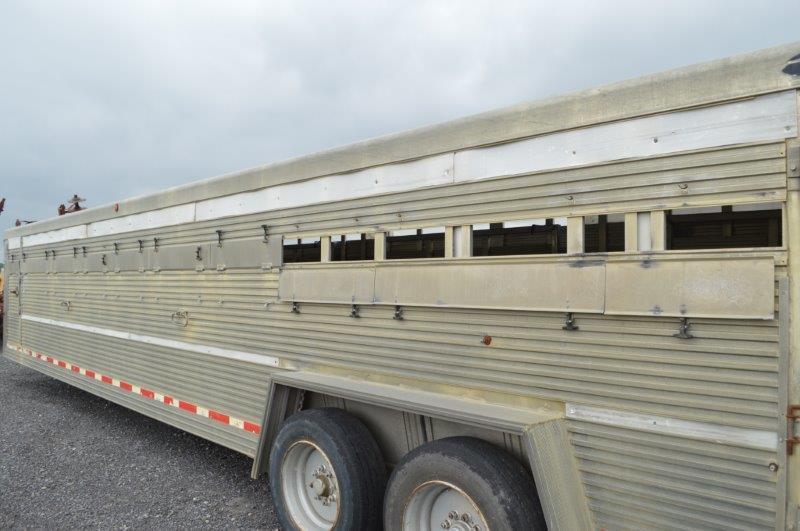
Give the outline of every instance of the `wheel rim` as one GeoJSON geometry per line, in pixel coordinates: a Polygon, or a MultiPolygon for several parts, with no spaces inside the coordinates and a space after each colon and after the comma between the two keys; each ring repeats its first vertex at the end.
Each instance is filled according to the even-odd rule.
{"type": "Polygon", "coordinates": [[[285,454],[281,468],[281,479],[282,495],[290,516],[298,528],[305,530],[331,530],[339,518],[339,501],[340,491],[335,472],[329,458],[317,445],[307,440],[302,440],[293,444],[285,454]]]}
{"type": "Polygon", "coordinates": [[[485,518],[475,502],[464,491],[449,483],[438,481],[432,481],[419,486],[412,494],[405,507],[403,519],[403,526],[404,530],[437,531],[444,529],[448,529],[452,531],[488,531],[489,527],[486,522],[485,518]]]}

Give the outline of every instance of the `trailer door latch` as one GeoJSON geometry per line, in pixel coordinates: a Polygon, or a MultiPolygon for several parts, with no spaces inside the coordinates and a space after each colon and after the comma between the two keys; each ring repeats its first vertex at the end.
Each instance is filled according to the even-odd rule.
{"type": "Polygon", "coordinates": [[[788,455],[793,455],[794,447],[795,445],[800,444],[800,438],[795,433],[795,424],[800,418],[800,404],[793,404],[788,406],[786,414],[787,422],[786,450],[788,455]]]}
{"type": "Polygon", "coordinates": [[[564,325],[562,326],[562,330],[575,331],[579,330],[579,327],[575,323],[574,313],[568,311],[565,315],[564,325]]]}
{"type": "Polygon", "coordinates": [[[692,339],[694,336],[690,332],[690,323],[688,318],[683,317],[680,322],[679,329],[677,333],[673,334],[673,337],[684,339],[692,339]]]}

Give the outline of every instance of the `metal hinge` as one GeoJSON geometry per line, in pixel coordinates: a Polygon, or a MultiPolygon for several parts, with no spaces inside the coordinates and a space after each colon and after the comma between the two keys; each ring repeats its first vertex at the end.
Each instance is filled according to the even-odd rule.
{"type": "Polygon", "coordinates": [[[786,450],[788,455],[793,455],[794,447],[795,445],[800,444],[800,438],[794,432],[795,424],[800,418],[800,404],[794,404],[787,406],[786,414],[787,422],[786,450]]]}

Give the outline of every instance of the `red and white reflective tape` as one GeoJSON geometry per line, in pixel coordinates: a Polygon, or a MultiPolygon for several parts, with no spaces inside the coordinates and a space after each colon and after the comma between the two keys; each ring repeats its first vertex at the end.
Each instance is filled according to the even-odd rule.
{"type": "Polygon", "coordinates": [[[59,360],[20,346],[7,343],[8,348],[28,355],[33,358],[72,372],[141,396],[148,399],[158,401],[185,411],[205,417],[220,423],[236,427],[255,434],[259,434],[261,430],[261,425],[235,418],[229,415],[185,401],[177,399],[169,395],[164,394],[104,375],[92,370],[86,369],[62,360],[59,360]]]}

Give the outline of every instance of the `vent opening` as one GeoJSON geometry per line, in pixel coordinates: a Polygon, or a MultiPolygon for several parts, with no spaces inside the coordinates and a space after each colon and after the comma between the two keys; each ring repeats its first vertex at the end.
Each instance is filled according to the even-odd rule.
{"type": "Polygon", "coordinates": [[[547,218],[539,219],[501,222],[486,224],[473,225],[473,256],[492,256],[538,254],[566,254],[567,235],[566,218],[547,218]]]}
{"type": "Polygon", "coordinates": [[[584,252],[588,253],[607,252],[620,252],[625,250],[625,237],[624,214],[612,214],[608,215],[584,216],[584,252]]]}
{"type": "Polygon", "coordinates": [[[289,239],[283,239],[283,263],[289,263],[314,262],[319,262],[321,258],[320,237],[315,238],[289,239]]]}
{"type": "Polygon", "coordinates": [[[777,247],[782,246],[782,212],[780,203],[759,204],[679,209],[672,210],[667,216],[667,250],[777,247]]]}
{"type": "Polygon", "coordinates": [[[435,228],[412,229],[395,230],[388,233],[386,240],[386,259],[398,259],[439,258],[444,257],[445,232],[444,227],[433,227],[435,228]]]}
{"type": "Polygon", "coordinates": [[[349,234],[331,237],[331,261],[343,261],[374,260],[374,241],[373,236],[361,233],[362,234],[349,234]]]}

